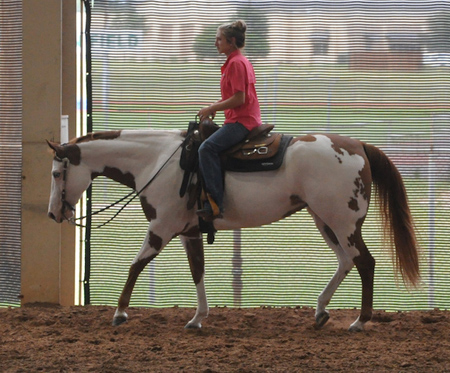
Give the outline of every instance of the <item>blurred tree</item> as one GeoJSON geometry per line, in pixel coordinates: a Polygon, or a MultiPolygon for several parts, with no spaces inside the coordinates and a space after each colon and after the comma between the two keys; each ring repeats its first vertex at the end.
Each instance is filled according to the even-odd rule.
{"type": "Polygon", "coordinates": [[[429,28],[428,47],[428,51],[431,53],[450,53],[450,12],[440,12],[434,16],[429,18],[428,23],[429,28]]]}
{"type": "Polygon", "coordinates": [[[106,14],[106,28],[117,30],[145,30],[146,26],[145,15],[137,11],[137,7],[134,3],[127,0],[95,0],[93,11],[99,13],[106,14]]]}
{"type": "MultiPolygon", "coordinates": [[[[266,16],[264,10],[249,1],[239,6],[235,15],[229,22],[240,19],[245,20],[247,27],[245,53],[250,59],[257,58],[265,58],[269,53],[270,49],[268,39],[268,21],[266,16]]],[[[196,38],[193,46],[194,52],[200,59],[215,59],[219,56],[214,46],[216,33],[217,29],[222,23],[206,26],[196,38]]]]}
{"type": "Polygon", "coordinates": [[[250,1],[245,2],[238,9],[235,19],[241,19],[245,21],[247,25],[246,40],[245,53],[250,59],[255,58],[264,58],[269,54],[270,50],[268,39],[268,33],[269,29],[267,17],[264,11],[264,8],[255,5],[250,1]]]}
{"type": "Polygon", "coordinates": [[[198,58],[203,59],[217,59],[219,55],[215,46],[215,40],[217,29],[220,24],[215,24],[213,25],[209,25],[205,27],[202,31],[196,38],[193,46],[194,52],[198,58]]]}

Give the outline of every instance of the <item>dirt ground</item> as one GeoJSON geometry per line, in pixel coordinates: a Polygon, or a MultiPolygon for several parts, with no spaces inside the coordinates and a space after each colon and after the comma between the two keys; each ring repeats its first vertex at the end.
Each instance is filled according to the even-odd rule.
{"type": "Polygon", "coordinates": [[[358,310],[332,310],[329,322],[320,331],[314,328],[314,310],[310,308],[259,308],[255,309],[213,308],[200,330],[187,330],[183,327],[194,315],[194,309],[174,308],[163,309],[129,308],[129,322],[115,328],[111,324],[114,308],[105,306],[67,307],[49,307],[35,305],[21,308],[0,309],[0,372],[201,372],[368,372],[450,372],[450,311],[437,311],[388,313],[376,310],[373,320],[367,324],[365,332],[353,333],[347,331],[348,326],[358,315],[358,310]]]}

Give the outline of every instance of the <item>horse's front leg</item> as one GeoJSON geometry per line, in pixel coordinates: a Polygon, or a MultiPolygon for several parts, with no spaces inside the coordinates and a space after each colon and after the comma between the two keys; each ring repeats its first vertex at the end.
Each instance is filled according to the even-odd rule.
{"type": "Polygon", "coordinates": [[[127,321],[128,316],[125,310],[129,305],[133,289],[139,275],[148,263],[154,259],[159,254],[163,248],[171,239],[163,239],[150,228],[140,250],[135,258],[130,268],[127,280],[118,302],[118,307],[116,310],[113,320],[113,325],[117,326],[127,321]]]}
{"type": "Polygon", "coordinates": [[[187,232],[180,235],[181,242],[183,243],[189,262],[190,268],[194,283],[196,285],[197,297],[197,309],[194,318],[186,324],[185,328],[201,328],[201,321],[208,316],[209,308],[204,283],[204,252],[202,236],[198,227],[193,227],[187,232]]]}

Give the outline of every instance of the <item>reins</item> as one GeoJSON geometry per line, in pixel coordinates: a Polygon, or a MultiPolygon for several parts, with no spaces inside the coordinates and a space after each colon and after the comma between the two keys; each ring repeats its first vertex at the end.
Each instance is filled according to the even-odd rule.
{"type": "MultiPolygon", "coordinates": [[[[99,225],[91,228],[98,229],[106,225],[116,218],[122,211],[152,183],[177,152],[183,145],[186,140],[183,140],[180,145],[179,145],[147,183],[138,191],[133,191],[128,194],[115,202],[99,210],[93,212],[89,215],[85,215],[77,218],[68,219],[69,223],[86,229],[86,226],[82,224],[75,222],[85,219],[89,216],[97,215],[126,200],[126,199],[135,194],[132,198],[131,198],[109,219],[105,222],[99,225]]],[[[74,207],[69,204],[65,199],[65,184],[62,193],[62,202],[64,206],[68,206],[74,211],[74,207]]],[[[64,163],[64,177],[63,179],[65,183],[66,174],[67,170],[68,160],[62,159],[64,163]]]]}

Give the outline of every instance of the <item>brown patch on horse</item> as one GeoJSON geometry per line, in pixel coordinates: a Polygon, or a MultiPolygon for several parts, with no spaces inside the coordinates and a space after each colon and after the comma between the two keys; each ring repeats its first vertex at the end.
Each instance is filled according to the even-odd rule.
{"type": "Polygon", "coordinates": [[[106,166],[103,171],[104,172],[98,173],[100,172],[95,172],[91,174],[91,178],[92,180],[97,177],[100,176],[105,176],[115,181],[120,183],[133,189],[136,189],[135,180],[135,178],[130,172],[124,173],[120,170],[118,168],[110,167],[106,166]]]}
{"type": "Polygon", "coordinates": [[[102,131],[91,133],[89,133],[83,136],[70,140],[69,144],[76,144],[88,142],[98,140],[111,140],[115,139],[119,137],[121,133],[121,130],[116,130],[114,131],[102,131]]]}
{"type": "MultiPolygon", "coordinates": [[[[360,155],[364,160],[364,167],[359,172],[359,177],[356,178],[354,182],[355,188],[353,192],[356,199],[360,195],[366,200],[370,200],[372,178],[371,173],[370,166],[364,146],[364,145],[361,141],[348,137],[331,134],[326,134],[332,142],[332,148],[336,153],[336,157],[341,164],[342,162],[340,155],[344,154],[343,149],[350,155],[360,155]]],[[[353,201],[349,201],[349,207],[358,212],[357,206],[353,201]]]]}
{"type": "Polygon", "coordinates": [[[193,279],[195,284],[197,284],[201,281],[204,271],[204,255],[203,242],[201,238],[193,238],[186,240],[186,250],[190,266],[193,279]]]}
{"type": "Polygon", "coordinates": [[[306,135],[301,137],[300,136],[299,140],[305,142],[313,142],[317,141],[317,138],[315,136],[311,135],[306,135]]]}
{"type": "Polygon", "coordinates": [[[349,155],[353,155],[357,154],[365,158],[365,153],[363,145],[361,141],[348,137],[334,134],[327,134],[326,136],[330,139],[332,143],[332,147],[335,152],[340,155],[345,155],[342,149],[346,150],[349,155]]]}
{"type": "Polygon", "coordinates": [[[291,195],[290,198],[291,204],[294,205],[304,204],[305,202],[299,197],[301,196],[295,195],[291,195]]]}
{"type": "Polygon", "coordinates": [[[81,162],[81,151],[79,147],[75,145],[67,145],[63,147],[65,155],[69,160],[72,165],[79,165],[81,162]]]}
{"type": "Polygon", "coordinates": [[[200,237],[200,235],[201,233],[198,225],[193,226],[188,229],[187,230],[188,225],[187,225],[180,234],[187,237],[196,238],[200,237]]]}
{"type": "Polygon", "coordinates": [[[355,198],[351,197],[348,203],[349,208],[355,211],[359,211],[359,208],[357,198],[361,195],[366,202],[370,198],[370,194],[371,188],[370,190],[371,181],[370,168],[366,160],[363,170],[359,171],[360,177],[357,177],[354,182],[355,188],[353,191],[354,197],[355,198]]]}
{"type": "Polygon", "coordinates": [[[54,160],[60,161],[65,158],[69,159],[69,162],[74,165],[79,165],[81,161],[81,153],[80,148],[76,145],[60,145],[51,141],[47,141],[49,147],[53,150],[54,154],[54,160]]]}
{"type": "Polygon", "coordinates": [[[360,254],[353,258],[353,262],[354,262],[360,275],[362,283],[362,301],[361,314],[359,318],[360,322],[366,322],[370,320],[372,316],[373,302],[373,284],[374,278],[375,260],[368,250],[361,235],[361,228],[365,218],[361,218],[356,222],[355,232],[348,237],[349,246],[352,245],[358,250],[360,254]]]}
{"type": "Polygon", "coordinates": [[[370,166],[368,159],[365,157],[365,164],[362,170],[359,172],[360,176],[359,178],[355,179],[355,183],[354,181],[356,187],[355,192],[360,194],[366,200],[370,200],[371,192],[372,176],[370,166]]]}
{"type": "Polygon", "coordinates": [[[307,206],[307,204],[297,195],[291,195],[290,197],[291,205],[296,206],[294,209],[290,210],[282,216],[285,218],[301,210],[307,206]]]}
{"type": "Polygon", "coordinates": [[[355,231],[347,238],[348,243],[348,247],[354,246],[360,253],[365,246],[360,233],[361,233],[361,229],[365,219],[365,216],[357,220],[355,227],[355,231]]]}
{"type": "Polygon", "coordinates": [[[150,247],[154,248],[155,250],[159,252],[162,248],[162,238],[157,235],[151,231],[150,230],[149,237],[149,243],[150,247]]]}
{"type": "Polygon", "coordinates": [[[339,245],[339,242],[336,236],[332,230],[328,225],[324,225],[324,231],[325,233],[332,242],[334,244],[337,246],[339,245]]]}
{"type": "Polygon", "coordinates": [[[297,141],[309,142],[313,142],[317,141],[317,138],[315,136],[308,134],[308,135],[297,137],[293,139],[292,138],[291,144],[292,144],[297,141]]]}
{"type": "Polygon", "coordinates": [[[157,254],[152,255],[152,256],[139,260],[130,266],[129,273],[125,286],[119,299],[118,305],[119,309],[124,309],[129,306],[129,302],[131,297],[131,294],[137,279],[139,275],[148,263],[152,261],[157,255],[157,254]]]}
{"type": "MultiPolygon", "coordinates": [[[[352,190],[356,199],[358,196],[359,195],[364,195],[362,196],[366,199],[367,196],[365,194],[365,187],[363,183],[362,182],[361,177],[359,177],[355,179],[354,184],[356,188],[352,190]]],[[[361,170],[359,173],[361,174],[361,170]]]]}
{"type": "Polygon", "coordinates": [[[351,197],[349,203],[348,201],[348,205],[350,209],[356,211],[354,212],[359,211],[358,200],[355,198],[351,197]]]}
{"type": "Polygon", "coordinates": [[[147,220],[150,221],[153,219],[156,219],[157,215],[156,209],[149,203],[148,202],[146,197],[144,196],[140,196],[140,202],[147,220]]]}

